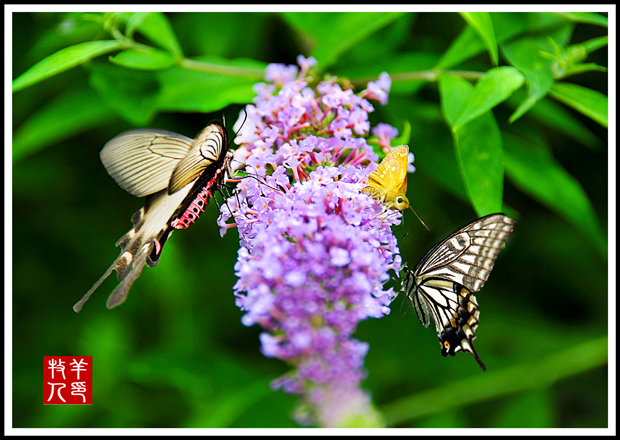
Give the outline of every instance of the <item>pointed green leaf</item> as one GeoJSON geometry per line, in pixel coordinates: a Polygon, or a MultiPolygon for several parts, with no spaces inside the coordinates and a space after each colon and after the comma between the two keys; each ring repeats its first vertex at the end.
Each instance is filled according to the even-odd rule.
{"type": "Polygon", "coordinates": [[[160,12],[152,12],[142,16],[138,16],[132,15],[127,26],[131,25],[130,31],[136,30],[153,42],[162,48],[170,52],[177,57],[183,57],[182,50],[175,33],[166,15],[160,12]]]}
{"type": "MultiPolygon", "coordinates": [[[[554,130],[579,142],[595,151],[601,151],[601,143],[594,133],[587,128],[564,107],[548,97],[537,102],[535,106],[527,113],[529,117],[554,130]]],[[[522,100],[526,92],[522,92],[518,98],[516,93],[506,101],[509,106],[516,108],[522,100]]]]}
{"type": "Polygon", "coordinates": [[[485,75],[476,85],[475,91],[470,97],[459,116],[453,125],[453,130],[456,131],[470,121],[486,113],[494,107],[508,98],[516,90],[520,88],[524,81],[524,77],[516,68],[503,66],[488,70],[485,75]]]}
{"type": "Polygon", "coordinates": [[[552,155],[548,146],[544,145],[540,139],[528,139],[504,132],[505,143],[506,173],[517,187],[559,215],[590,239],[603,258],[607,258],[607,242],[592,205],[585,191],[577,179],[568,173],[552,155]]]}
{"type": "MultiPolygon", "coordinates": [[[[538,32],[545,31],[552,29],[565,22],[563,18],[547,13],[528,12],[528,13],[495,12],[490,14],[495,32],[497,42],[501,43],[512,39],[517,36],[526,32],[538,32]]],[[[435,67],[437,69],[448,69],[461,63],[481,53],[485,48],[484,44],[478,36],[471,26],[465,26],[462,32],[443,55],[435,67]]]]}
{"type": "Polygon", "coordinates": [[[105,40],[101,41],[93,41],[82,43],[62,49],[40,61],[13,81],[13,92],[23,89],[31,85],[76,66],[101,55],[123,48],[123,44],[115,40],[105,40]]]}
{"type": "Polygon", "coordinates": [[[545,97],[553,84],[553,70],[554,62],[544,54],[551,53],[558,47],[564,45],[569,41],[573,28],[572,24],[568,23],[544,33],[523,37],[501,46],[504,57],[524,74],[529,96],[521,103],[510,117],[508,122],[513,123],[529,110],[541,99],[545,97]]]}
{"type": "MultiPolygon", "coordinates": [[[[257,79],[253,76],[236,76],[224,74],[206,73],[189,70],[179,67],[174,67],[168,70],[156,72],[157,79],[161,86],[161,92],[158,97],[158,108],[169,111],[208,112],[215,111],[233,103],[242,104],[251,102],[255,95],[253,87],[257,79]]],[[[226,60],[216,57],[200,57],[195,60],[217,67],[228,68],[236,68],[249,71],[264,71],[265,64],[257,61],[244,59],[226,60]]]]}
{"type": "Polygon", "coordinates": [[[488,51],[493,65],[497,66],[498,62],[498,49],[492,20],[489,13],[485,12],[464,12],[460,14],[474,30],[482,40],[488,51]]]}
{"type": "Polygon", "coordinates": [[[594,63],[586,63],[582,64],[577,64],[569,67],[565,69],[562,76],[557,79],[562,79],[579,74],[589,72],[595,71],[604,73],[608,71],[606,67],[598,65],[594,63]]]}
{"type": "Polygon", "coordinates": [[[554,12],[554,14],[564,19],[577,23],[591,24],[600,26],[608,28],[608,18],[602,15],[597,13],[587,12],[554,12]]]}
{"type": "Polygon", "coordinates": [[[603,37],[593,38],[578,45],[583,47],[585,51],[587,55],[604,47],[608,46],[608,36],[601,36],[603,37]]]}
{"type": "Polygon", "coordinates": [[[452,130],[454,125],[471,95],[473,94],[471,85],[465,79],[450,75],[442,75],[439,79],[439,89],[441,97],[441,111],[444,119],[452,130]]]}
{"type": "Polygon", "coordinates": [[[13,138],[12,156],[15,163],[45,148],[89,130],[106,124],[114,120],[116,116],[112,110],[106,106],[97,93],[86,86],[67,89],[59,94],[54,100],[46,104],[16,129],[13,138]]]}
{"type": "Polygon", "coordinates": [[[121,52],[109,58],[111,62],[124,67],[139,70],[162,70],[172,67],[176,62],[172,56],[166,52],[151,47],[148,51],[129,50],[121,52]]]}
{"type": "Polygon", "coordinates": [[[522,102],[511,116],[508,122],[513,123],[535,105],[537,101],[543,98],[548,92],[553,84],[553,75],[551,71],[552,61],[541,57],[540,52],[541,48],[549,49],[550,44],[545,38],[539,37],[532,37],[528,38],[522,38],[501,47],[505,58],[514,66],[518,68],[525,76],[528,92],[528,97],[522,102]]]}
{"type": "MultiPolygon", "coordinates": [[[[477,214],[481,216],[502,210],[504,168],[503,162],[502,137],[498,126],[492,114],[488,108],[486,113],[452,130],[456,157],[468,196],[477,214]]],[[[439,83],[442,111],[448,121],[454,117],[455,112],[476,96],[476,91],[466,80],[456,77],[442,76],[439,83]]]]}
{"type": "Polygon", "coordinates": [[[127,21],[125,31],[126,37],[132,38],[135,32],[141,24],[146,17],[151,13],[148,12],[136,12],[131,15],[127,21]]]}
{"type": "Polygon", "coordinates": [[[541,50],[540,55],[553,61],[551,69],[556,80],[561,79],[576,74],[589,71],[607,71],[604,67],[593,64],[581,64],[587,57],[590,53],[608,45],[608,36],[598,38],[594,38],[583,43],[571,45],[565,48],[561,48],[555,43],[555,53],[546,52],[541,50]]]}
{"type": "Polygon", "coordinates": [[[594,120],[606,128],[608,127],[608,97],[597,91],[574,84],[568,83],[555,83],[550,91],[550,95],[559,101],[571,107],[594,120]]]}
{"type": "Polygon", "coordinates": [[[454,142],[457,160],[461,174],[463,178],[468,195],[477,214],[481,216],[502,211],[504,169],[503,158],[502,137],[498,126],[492,113],[489,112],[465,125],[454,133],[454,142]]]}
{"type": "Polygon", "coordinates": [[[160,92],[158,84],[152,73],[129,69],[105,62],[95,62],[88,66],[88,70],[91,72],[89,82],[109,107],[115,110],[117,114],[133,125],[144,126],[154,117],[157,109],[157,98],[160,92]]]}
{"type": "Polygon", "coordinates": [[[391,146],[409,145],[411,133],[411,125],[408,120],[404,119],[403,122],[403,129],[400,136],[399,136],[391,140],[391,146]]]}
{"type": "Polygon", "coordinates": [[[480,53],[484,50],[484,45],[480,38],[470,26],[466,26],[461,33],[445,52],[435,66],[436,69],[448,69],[461,63],[480,53]]]}

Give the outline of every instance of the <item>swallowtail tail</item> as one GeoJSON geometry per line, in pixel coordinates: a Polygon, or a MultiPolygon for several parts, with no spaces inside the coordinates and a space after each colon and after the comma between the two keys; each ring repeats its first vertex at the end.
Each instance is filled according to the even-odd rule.
{"type": "Polygon", "coordinates": [[[514,221],[503,214],[492,214],[478,219],[457,231],[430,250],[420,261],[412,271],[404,266],[403,290],[412,302],[419,321],[428,329],[431,315],[434,321],[443,356],[452,355],[464,350],[472,354],[483,370],[487,369],[476,352],[473,343],[480,313],[477,301],[473,294],[482,288],[489,276],[499,251],[513,229],[514,221]]]}
{"type": "Polygon", "coordinates": [[[112,271],[116,270],[120,283],[108,298],[107,307],[113,309],[125,300],[130,286],[139,276],[145,264],[153,267],[158,264],[164,244],[174,230],[187,228],[196,220],[215,191],[219,190],[231,174],[230,164],[232,155],[228,150],[227,130],[219,123],[214,122],[201,131],[194,140],[169,131],[154,129],[141,129],[124,132],[109,141],[100,152],[100,158],[107,171],[122,188],[137,197],[147,196],[144,206],[132,216],[133,228],[119,239],[115,245],[121,247],[120,255],[96,283],[73,308],[78,313],[91,295],[112,271]]]}

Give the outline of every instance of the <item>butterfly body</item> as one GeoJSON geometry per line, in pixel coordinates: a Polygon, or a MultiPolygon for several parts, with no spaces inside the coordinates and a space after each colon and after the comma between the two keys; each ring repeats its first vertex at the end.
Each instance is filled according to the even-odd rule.
{"type": "Polygon", "coordinates": [[[503,214],[493,214],[481,218],[458,230],[433,248],[423,257],[413,270],[404,267],[403,289],[413,304],[417,317],[424,326],[429,328],[431,316],[435,324],[443,356],[455,356],[459,351],[470,352],[485,371],[486,367],[477,354],[473,344],[480,314],[478,303],[473,293],[481,289],[488,278],[500,249],[514,228],[514,221],[503,214]]]}
{"type": "Polygon", "coordinates": [[[132,217],[133,228],[120,238],[115,245],[121,246],[121,253],[104,274],[73,308],[78,313],[90,296],[112,271],[116,270],[120,283],[108,298],[107,307],[112,308],[122,303],[126,298],[130,286],[140,274],[145,264],[153,267],[158,264],[165,243],[174,230],[187,228],[196,220],[215,191],[221,188],[230,172],[231,155],[228,151],[227,136],[224,127],[218,123],[211,123],[194,140],[169,131],[154,129],[131,130],[120,134],[107,143],[99,154],[106,170],[123,189],[138,197],[146,196],[146,202],[132,217]]]}
{"type": "Polygon", "coordinates": [[[407,171],[409,147],[405,144],[392,149],[381,162],[376,170],[370,174],[367,185],[360,191],[380,201],[385,209],[394,209],[402,211],[409,207],[409,202],[406,196],[407,184],[407,171]]]}

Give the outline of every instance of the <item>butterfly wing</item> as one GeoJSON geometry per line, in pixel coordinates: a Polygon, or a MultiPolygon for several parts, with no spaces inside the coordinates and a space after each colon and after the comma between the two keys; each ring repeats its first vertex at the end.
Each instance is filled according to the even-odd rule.
{"type": "Polygon", "coordinates": [[[386,191],[390,191],[401,187],[406,177],[408,149],[408,145],[401,145],[390,151],[382,161],[376,170],[369,176],[368,183],[369,186],[374,186],[386,191]]]}
{"type": "Polygon", "coordinates": [[[464,286],[473,292],[480,290],[488,278],[501,247],[512,231],[514,224],[513,220],[502,214],[491,214],[475,221],[455,232],[426,254],[414,270],[417,279],[421,281],[426,278],[438,278],[448,280],[464,286]]]}
{"type": "Polygon", "coordinates": [[[106,144],[100,153],[101,160],[108,173],[120,186],[134,196],[141,197],[158,192],[168,187],[169,181],[174,170],[188,153],[192,145],[193,140],[184,136],[166,130],[150,129],[139,129],[125,132],[115,137],[106,144]]]}
{"type": "Polygon", "coordinates": [[[472,292],[478,291],[485,283],[492,269],[499,250],[513,229],[514,221],[503,214],[492,214],[475,221],[451,235],[426,254],[413,271],[406,271],[403,287],[413,304],[420,322],[427,328],[430,323],[429,315],[433,317],[441,346],[443,356],[454,355],[460,351],[470,352],[485,371],[486,367],[477,354],[473,345],[480,312],[476,299],[472,292]]]}
{"type": "Polygon", "coordinates": [[[382,161],[376,170],[369,176],[368,183],[361,191],[380,201],[387,208],[406,209],[408,202],[405,197],[406,189],[406,185],[408,145],[401,145],[390,151],[382,161]],[[404,199],[397,203],[396,197],[404,199]]]}
{"type": "Polygon", "coordinates": [[[100,279],[95,284],[73,308],[76,312],[80,311],[84,304],[98,287],[110,274],[112,270],[116,270],[120,283],[108,298],[107,307],[112,308],[122,303],[126,298],[128,291],[132,284],[139,276],[145,264],[153,267],[158,264],[164,244],[174,228],[169,225],[169,220],[177,210],[191,189],[191,185],[186,187],[171,196],[167,194],[167,188],[147,197],[145,205],[132,216],[134,227],[117,241],[116,245],[121,247],[121,253],[100,279]]]}
{"type": "Polygon", "coordinates": [[[192,182],[198,178],[206,168],[213,164],[222,162],[226,152],[227,144],[227,136],[226,131],[222,125],[218,123],[212,123],[203,130],[196,138],[193,142],[189,151],[183,159],[175,168],[170,178],[170,182],[168,186],[168,193],[173,194],[192,182]]]}
{"type": "MultiPolygon", "coordinates": [[[[100,155],[105,168],[121,187],[136,196],[148,196],[145,205],[132,216],[134,227],[115,243],[121,247],[121,254],[95,284],[73,308],[78,313],[87,300],[112,271],[116,270],[120,283],[108,298],[107,307],[112,308],[122,303],[126,298],[129,289],[147,263],[151,268],[158,264],[164,244],[174,229],[171,223],[175,217],[181,216],[187,206],[192,207],[193,197],[200,197],[202,188],[199,184],[204,180],[206,185],[214,185],[210,181],[217,177],[223,178],[225,171],[219,170],[223,163],[227,146],[225,129],[219,123],[213,123],[203,130],[194,141],[176,133],[157,129],[133,130],[118,135],[105,145],[100,155]],[[208,166],[214,167],[202,176],[208,166]]],[[[203,196],[198,202],[207,203],[203,196]]]]}

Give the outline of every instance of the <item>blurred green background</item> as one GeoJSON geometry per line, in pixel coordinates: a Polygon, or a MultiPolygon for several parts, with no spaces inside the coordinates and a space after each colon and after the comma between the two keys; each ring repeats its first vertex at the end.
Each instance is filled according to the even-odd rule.
{"type": "MultiPolygon", "coordinates": [[[[119,254],[113,243],[131,227],[130,217],[144,203],[119,188],[100,163],[99,151],[115,134],[139,126],[162,128],[192,137],[224,109],[229,132],[243,105],[253,97],[251,85],[261,80],[171,69],[133,70],[110,62],[106,54],[13,93],[13,427],[296,427],[290,416],[296,397],[269,388],[269,382],[288,370],[283,362],[260,355],[259,328],[242,326],[232,291],[238,241],[234,228],[221,239],[213,205],[191,229],[174,233],[157,269],[146,268],[123,305],[109,312],[104,302],[117,283],[114,275],[108,278],[78,315],[71,309],[119,254]],[[94,385],[92,406],[42,406],[42,356],[93,355],[94,385]]],[[[517,224],[486,286],[476,295],[482,312],[475,347],[488,369],[484,374],[469,354],[443,359],[433,330],[423,328],[401,296],[395,300],[389,317],[361,322],[355,336],[371,345],[364,365],[369,375],[363,384],[391,427],[608,427],[608,275],[607,250],[608,150],[606,125],[547,96],[511,125],[508,119],[535,84],[526,73],[526,85],[493,110],[503,138],[506,167],[503,202],[517,224]],[[525,138],[539,155],[523,156],[525,138]]],[[[451,133],[442,116],[437,81],[407,79],[406,74],[436,67],[483,72],[494,66],[488,53],[472,18],[454,13],[316,14],[238,13],[171,13],[165,15],[185,57],[207,57],[216,64],[237,58],[234,65],[260,67],[272,62],[294,64],[297,54],[314,55],[328,72],[366,82],[386,70],[394,79],[388,106],[375,105],[370,125],[387,122],[403,131],[405,119],[411,124],[410,146],[417,171],[409,177],[408,198],[432,229],[428,234],[409,211],[396,231],[404,260],[414,265],[431,246],[477,217],[467,197],[455,156],[451,133]]],[[[84,42],[111,38],[96,19],[65,13],[14,13],[13,20],[13,79],[59,49],[84,42]]],[[[564,47],[607,35],[605,15],[491,14],[499,47],[499,65],[514,64],[514,44],[547,44],[550,35],[564,47]]],[[[607,94],[607,72],[591,71],[569,77],[569,82],[607,94]]],[[[174,47],[144,30],[135,40],[174,52],[174,47]]],[[[587,62],[607,66],[607,47],[588,54],[587,62]]]]}

